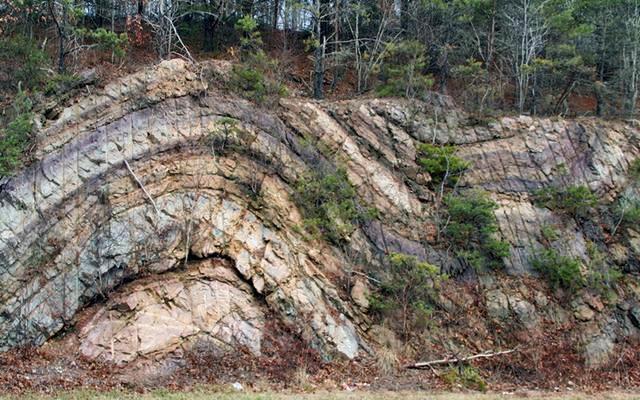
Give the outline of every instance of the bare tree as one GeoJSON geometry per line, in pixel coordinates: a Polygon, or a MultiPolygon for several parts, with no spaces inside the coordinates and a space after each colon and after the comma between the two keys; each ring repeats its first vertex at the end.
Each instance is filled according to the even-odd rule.
{"type": "Polygon", "coordinates": [[[628,0],[623,8],[625,16],[623,26],[625,40],[622,49],[622,59],[621,80],[623,85],[624,101],[624,108],[626,113],[631,116],[635,115],[637,102],[640,77],[640,0],[628,0]]]}
{"type": "Polygon", "coordinates": [[[65,50],[69,34],[67,29],[68,17],[68,6],[64,3],[56,2],[58,1],[49,0],[47,4],[50,16],[55,25],[58,38],[58,71],[61,73],[65,71],[65,57],[67,53],[65,50]]]}
{"type": "Polygon", "coordinates": [[[533,62],[543,49],[549,28],[542,14],[543,8],[548,0],[517,0],[504,10],[505,30],[502,40],[506,50],[506,55],[515,75],[517,107],[521,113],[524,109],[529,92],[533,69],[533,62]]]}
{"type": "Polygon", "coordinates": [[[188,48],[183,41],[176,26],[180,21],[189,16],[196,14],[216,19],[220,18],[219,12],[223,9],[225,2],[223,1],[216,3],[218,7],[212,6],[217,12],[209,11],[203,8],[201,4],[197,1],[189,0],[159,0],[149,4],[145,20],[152,28],[154,32],[154,46],[156,50],[161,58],[169,58],[173,55],[178,55],[192,62],[195,61],[188,48]]]}
{"type": "Polygon", "coordinates": [[[367,18],[365,5],[362,0],[358,0],[350,5],[349,11],[350,15],[347,18],[347,25],[350,31],[352,39],[350,41],[353,47],[354,64],[357,75],[357,91],[360,93],[368,89],[371,76],[373,72],[381,65],[384,60],[385,50],[388,44],[397,41],[401,31],[392,36],[391,31],[395,16],[395,9],[393,1],[389,1],[383,0],[380,4],[380,17],[377,23],[374,36],[370,37],[364,36],[362,32],[363,20],[367,18]]]}
{"type": "Polygon", "coordinates": [[[327,55],[327,49],[328,41],[333,40],[333,33],[328,32],[327,25],[327,20],[331,18],[335,13],[335,8],[331,6],[329,0],[314,0],[312,6],[307,8],[311,15],[313,20],[313,39],[314,53],[313,60],[314,64],[313,75],[313,97],[320,100],[324,97],[323,90],[323,86],[326,67],[325,62],[327,55]]]}
{"type": "Polygon", "coordinates": [[[205,50],[213,50],[216,48],[215,35],[217,29],[228,15],[233,12],[233,3],[229,0],[202,0],[198,11],[205,13],[202,20],[203,46],[205,50]]]}

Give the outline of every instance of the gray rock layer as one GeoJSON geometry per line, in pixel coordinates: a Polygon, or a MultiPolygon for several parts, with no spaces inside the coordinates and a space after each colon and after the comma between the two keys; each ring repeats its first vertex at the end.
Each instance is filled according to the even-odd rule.
{"type": "MultiPolygon", "coordinates": [[[[435,97],[430,103],[411,103],[400,100],[359,100],[336,102],[315,102],[303,99],[283,99],[277,111],[265,111],[246,101],[218,91],[204,79],[225,79],[224,71],[213,65],[190,66],[177,59],[122,79],[64,109],[54,120],[40,120],[36,153],[40,160],[2,184],[0,195],[0,350],[28,343],[41,344],[74,321],[74,316],[90,302],[104,300],[80,331],[82,354],[125,364],[141,356],[166,353],[204,339],[224,347],[246,347],[258,355],[265,315],[276,315],[327,357],[341,355],[352,358],[368,351],[367,284],[360,280],[351,291],[338,289],[348,270],[365,270],[378,262],[380,254],[387,251],[408,253],[438,263],[444,271],[456,268],[457,262],[430,244],[434,194],[425,185],[431,178],[416,164],[417,144],[424,142],[459,145],[459,155],[473,164],[461,185],[487,189],[500,206],[496,212],[502,238],[512,245],[506,271],[516,276],[531,274],[530,256],[542,246],[541,227],[554,226],[562,237],[553,246],[588,263],[587,242],[594,234],[568,217],[532,205],[530,190],[554,184],[585,184],[608,203],[632,189],[626,170],[639,153],[637,124],[583,119],[573,121],[506,117],[481,126],[471,126],[446,98],[435,97]],[[294,183],[304,172],[317,167],[316,160],[340,161],[363,202],[380,210],[380,219],[356,230],[343,250],[305,236],[300,211],[292,200],[294,183]],[[121,284],[149,275],[157,279],[129,285],[121,284]]],[[[539,325],[542,319],[562,321],[570,317],[595,327],[586,347],[600,363],[610,351],[616,336],[637,334],[638,291],[627,291],[628,312],[618,312],[610,324],[603,310],[592,311],[593,305],[576,305],[570,314],[540,292],[535,300],[490,284],[485,295],[490,318],[513,318],[529,330],[539,325]],[[620,327],[627,327],[625,333],[611,333],[620,327]]],[[[623,231],[622,239],[604,249],[629,272],[637,271],[640,235],[623,231]]]]}

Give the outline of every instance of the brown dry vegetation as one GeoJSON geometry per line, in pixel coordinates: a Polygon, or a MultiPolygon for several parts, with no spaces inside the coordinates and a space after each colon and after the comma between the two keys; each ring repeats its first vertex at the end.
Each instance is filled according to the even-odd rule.
{"type": "Polygon", "coordinates": [[[475,361],[471,364],[491,392],[548,391],[583,391],[604,393],[608,391],[640,388],[640,354],[637,343],[623,343],[618,346],[617,355],[609,364],[597,369],[587,369],[575,349],[576,343],[571,334],[571,326],[555,327],[543,325],[534,332],[507,326],[484,326],[486,312],[474,285],[450,284],[444,290],[455,303],[463,297],[472,303],[463,312],[453,315],[440,311],[435,313],[432,326],[406,344],[390,350],[397,363],[386,369],[376,358],[325,361],[289,328],[272,324],[266,328],[262,356],[256,357],[247,351],[225,352],[207,345],[199,345],[187,353],[178,352],[162,360],[149,359],[124,367],[83,360],[77,353],[78,343],[73,330],[39,348],[14,350],[0,355],[0,393],[24,394],[29,393],[43,394],[74,390],[95,390],[105,394],[115,390],[126,390],[143,393],[149,390],[191,391],[203,385],[223,388],[239,381],[246,389],[256,391],[314,391],[368,390],[376,392],[426,390],[430,392],[465,389],[464,384],[447,380],[447,373],[458,367],[443,366],[430,370],[409,370],[401,367],[414,361],[440,358],[448,353],[440,337],[464,345],[468,352],[504,349],[518,343],[522,344],[519,351],[503,356],[475,361]]]}
{"type": "MultiPolygon", "coordinates": [[[[22,399],[39,400],[52,399],[69,400],[102,399],[100,400],[118,399],[147,400],[275,400],[386,400],[490,400],[524,398],[535,400],[632,400],[639,399],[640,395],[632,393],[602,393],[594,395],[579,393],[542,394],[525,392],[521,393],[483,394],[455,393],[395,392],[331,392],[309,393],[233,393],[216,391],[212,388],[206,388],[191,392],[181,393],[164,391],[141,394],[118,392],[100,393],[89,391],[81,391],[55,394],[55,396],[25,395],[22,399]]],[[[0,400],[6,399],[0,396],[0,400]]]]}

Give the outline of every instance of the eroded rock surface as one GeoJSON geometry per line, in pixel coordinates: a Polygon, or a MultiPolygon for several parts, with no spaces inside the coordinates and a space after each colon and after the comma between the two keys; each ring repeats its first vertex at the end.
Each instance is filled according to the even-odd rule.
{"type": "MultiPolygon", "coordinates": [[[[302,222],[291,199],[287,181],[295,178],[303,164],[285,145],[286,127],[272,115],[256,115],[250,103],[217,95],[201,99],[191,96],[204,89],[184,63],[176,60],[159,65],[156,74],[146,71],[127,78],[65,110],[57,121],[45,121],[40,148],[44,159],[4,185],[0,220],[2,248],[2,306],[0,346],[5,349],[25,343],[41,343],[64,327],[83,306],[97,297],[109,297],[117,286],[142,274],[165,272],[189,264],[189,257],[221,256],[233,260],[234,269],[275,312],[326,355],[341,354],[353,358],[359,350],[357,331],[358,316],[338,295],[334,285],[322,275],[339,269],[342,259],[330,249],[311,252],[326,245],[307,242],[292,228],[302,222]],[[242,152],[219,154],[210,145],[220,130],[219,119],[235,116],[245,135],[242,152]],[[277,161],[283,167],[278,174],[264,164],[277,161]]],[[[126,349],[119,355],[111,354],[113,360],[127,360],[146,349],[126,349]]],[[[191,323],[176,337],[200,329],[191,323]]],[[[102,347],[105,339],[89,337],[102,347]]],[[[248,346],[257,351],[259,346],[248,339],[248,346]]],[[[176,346],[171,340],[166,349],[176,346]]]]}
{"type": "MultiPolygon", "coordinates": [[[[125,78],[63,109],[53,120],[41,119],[36,151],[39,161],[0,185],[0,349],[43,342],[74,322],[74,316],[89,304],[102,299],[80,333],[82,354],[121,363],[186,348],[195,340],[206,339],[222,347],[245,347],[258,354],[266,314],[275,316],[328,358],[339,355],[351,358],[368,353],[367,281],[351,279],[350,272],[375,269],[386,252],[408,253],[430,261],[452,276],[464,272],[464,265],[441,246],[433,243],[435,194],[429,187],[430,176],[416,163],[419,143],[456,144],[460,155],[473,165],[460,183],[461,188],[484,188],[498,204],[499,236],[511,244],[511,254],[504,260],[509,279],[480,278],[487,317],[493,323],[514,323],[528,330],[542,330],[544,325],[578,324],[589,365],[604,364],[618,340],[639,334],[637,275],[640,257],[639,233],[625,227],[611,241],[597,243],[607,263],[617,262],[627,274],[629,283],[606,308],[589,299],[573,306],[523,286],[509,287],[532,273],[531,257],[545,245],[590,264],[590,244],[603,236],[603,220],[579,222],[560,213],[533,205],[531,191],[549,185],[587,184],[607,206],[623,194],[637,193],[626,171],[640,153],[636,122],[605,122],[595,119],[561,120],[510,117],[475,125],[446,98],[435,96],[428,103],[370,99],[319,103],[304,99],[283,99],[278,110],[265,110],[215,88],[215,81],[225,79],[223,69],[208,64],[196,68],[176,59],[125,78]],[[322,164],[340,162],[363,203],[378,210],[380,217],[356,229],[341,248],[308,237],[293,195],[297,178],[322,164]],[[548,243],[541,230],[548,225],[558,231],[558,239],[548,243]]],[[[442,308],[452,313],[471,304],[469,300],[442,299],[442,308]]],[[[477,333],[491,330],[476,324],[477,333]]]]}
{"type": "Polygon", "coordinates": [[[107,307],[100,309],[80,332],[81,344],[80,350],[83,356],[93,359],[100,357],[120,364],[134,360],[138,356],[148,357],[158,353],[164,353],[195,342],[210,342],[217,347],[231,349],[242,346],[256,354],[260,354],[262,332],[265,320],[264,307],[260,299],[254,297],[253,288],[242,280],[230,264],[214,260],[207,260],[193,264],[188,271],[155,277],[151,282],[128,288],[126,294],[115,296],[109,302],[107,307]]]}

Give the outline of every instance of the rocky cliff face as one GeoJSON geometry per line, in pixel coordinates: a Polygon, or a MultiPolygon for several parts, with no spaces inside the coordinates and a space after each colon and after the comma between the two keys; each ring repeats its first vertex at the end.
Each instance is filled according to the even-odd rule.
{"type": "Polygon", "coordinates": [[[371,322],[366,313],[367,283],[359,278],[380,265],[382,255],[391,252],[409,253],[438,265],[444,272],[469,277],[468,268],[433,242],[434,192],[428,189],[429,176],[415,163],[418,143],[457,144],[458,154],[472,164],[459,186],[484,188],[498,204],[499,235],[511,244],[510,255],[504,260],[507,274],[476,276],[481,300],[477,305],[463,293],[441,297],[439,307],[452,315],[473,305],[479,310],[469,328],[471,341],[491,336],[491,325],[508,323],[532,332],[571,326],[577,349],[591,366],[605,364],[619,341],[640,336],[640,288],[637,277],[640,254],[640,233],[625,226],[615,237],[608,237],[606,208],[622,195],[636,193],[626,170],[640,154],[640,130],[635,122],[507,118],[475,125],[444,97],[418,104],[395,100],[361,100],[328,102],[284,98],[277,110],[265,110],[215,88],[216,80],[224,79],[224,68],[212,65],[193,67],[177,59],[122,79],[64,108],[49,110],[38,128],[37,162],[0,185],[0,349],[5,350],[24,344],[42,344],[69,326],[78,325],[79,351],[84,357],[126,364],[140,357],[159,357],[204,341],[226,349],[243,347],[259,355],[266,320],[276,318],[328,358],[373,355],[376,339],[368,332],[371,322]],[[297,180],[322,162],[341,163],[362,202],[379,210],[378,217],[355,230],[341,248],[308,236],[293,196],[297,180]],[[620,266],[626,273],[613,301],[586,292],[565,304],[550,294],[531,267],[531,257],[548,242],[541,229],[550,224],[560,233],[550,246],[589,265],[593,256],[589,244],[597,244],[607,264],[620,266]],[[586,184],[601,197],[601,212],[580,222],[532,203],[534,189],[559,184],[586,184]],[[85,308],[89,316],[78,321],[75,316],[85,308]]]}

